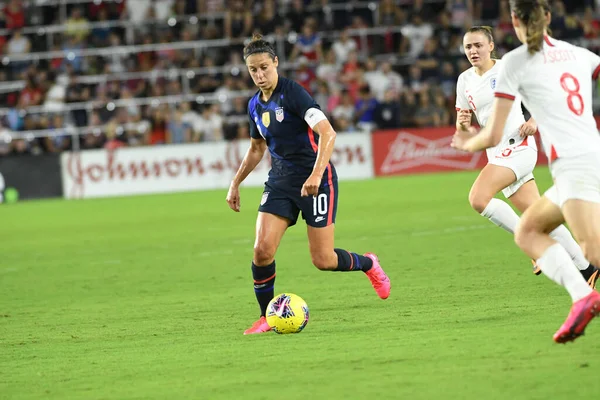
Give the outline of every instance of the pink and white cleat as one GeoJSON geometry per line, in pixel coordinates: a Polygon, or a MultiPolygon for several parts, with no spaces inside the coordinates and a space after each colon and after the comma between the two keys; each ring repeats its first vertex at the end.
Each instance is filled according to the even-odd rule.
{"type": "Polygon", "coordinates": [[[260,319],[253,323],[253,325],[249,328],[244,331],[244,335],[263,333],[271,331],[271,327],[268,324],[265,317],[261,315],[260,319]]]}
{"type": "Polygon", "coordinates": [[[578,337],[583,335],[586,327],[591,320],[600,314],[600,293],[593,291],[589,295],[578,301],[573,304],[570,312],[565,322],[557,332],[553,336],[554,341],[558,343],[566,343],[570,341],[574,341],[578,337]]]}
{"type": "Polygon", "coordinates": [[[380,264],[377,256],[373,253],[367,253],[363,255],[369,258],[373,261],[373,265],[371,269],[366,272],[366,274],[376,292],[381,299],[388,299],[391,289],[391,285],[390,281],[388,277],[382,268],[380,264]]]}

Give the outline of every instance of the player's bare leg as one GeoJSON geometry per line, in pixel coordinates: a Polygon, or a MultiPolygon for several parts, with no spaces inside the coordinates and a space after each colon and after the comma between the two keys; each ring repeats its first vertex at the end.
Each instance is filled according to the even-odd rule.
{"type": "Polygon", "coordinates": [[[558,243],[551,238],[549,234],[557,227],[565,222],[561,209],[544,196],[527,209],[521,218],[520,223],[515,234],[515,241],[526,254],[537,261],[545,275],[566,289],[571,296],[573,303],[570,313],[562,327],[554,334],[554,341],[561,343],[573,340],[583,334],[585,328],[592,318],[600,312],[600,295],[587,285],[585,280],[577,270],[566,250],[558,243]]]}
{"type": "MultiPolygon", "coordinates": [[[[469,198],[472,207],[482,215],[498,226],[513,234],[520,218],[507,203],[493,197],[504,188],[514,183],[516,179],[514,172],[509,168],[492,164],[487,164],[473,185],[469,198]]],[[[564,247],[579,270],[591,287],[595,287],[596,281],[600,274],[598,269],[589,263],[580,247],[574,239],[569,231],[564,225],[560,225],[550,233],[550,236],[564,247]]],[[[509,198],[510,202],[522,213],[540,198],[538,187],[533,179],[524,184],[513,194],[509,198]]],[[[538,264],[532,258],[533,273],[539,275],[541,270],[538,264]]]]}
{"type": "Polygon", "coordinates": [[[275,255],[284,234],[290,223],[288,219],[270,213],[259,212],[256,224],[256,234],[252,267],[255,294],[260,307],[261,314],[259,319],[249,328],[244,333],[245,335],[270,331],[270,328],[266,321],[265,315],[268,304],[274,296],[274,284],[276,275],[275,270],[275,255]]]}
{"type": "Polygon", "coordinates": [[[385,299],[389,296],[391,288],[390,280],[383,270],[375,254],[369,253],[362,255],[334,247],[334,233],[335,225],[331,224],[325,227],[319,227],[307,226],[307,231],[309,243],[309,248],[313,264],[319,269],[325,271],[363,271],[369,279],[379,297],[385,299]]]}
{"type": "Polygon", "coordinates": [[[513,171],[509,168],[492,164],[487,164],[481,171],[479,175],[473,184],[469,196],[469,202],[473,209],[496,225],[513,234],[519,221],[519,217],[507,203],[499,199],[494,198],[499,192],[516,181],[516,177],[513,171]]]}

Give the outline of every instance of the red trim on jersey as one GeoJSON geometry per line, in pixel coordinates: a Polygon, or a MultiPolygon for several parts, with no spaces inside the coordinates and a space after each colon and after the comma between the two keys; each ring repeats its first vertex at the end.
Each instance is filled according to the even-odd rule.
{"type": "Polygon", "coordinates": [[[544,38],[545,41],[547,45],[552,46],[550,47],[554,47],[554,45],[550,40],[549,36],[545,35],[544,38]]]}
{"type": "Polygon", "coordinates": [[[528,146],[528,140],[529,136],[526,136],[522,143],[518,146],[516,147],[527,146],[528,146]]]}
{"type": "Polygon", "coordinates": [[[318,150],[318,146],[316,143],[313,130],[309,127],[308,130],[308,134],[311,145],[314,151],[317,152],[318,150]]]}
{"type": "Polygon", "coordinates": [[[334,205],[334,199],[335,193],[332,178],[332,172],[331,165],[330,163],[327,167],[328,184],[329,188],[329,210],[327,222],[327,226],[328,226],[332,223],[333,219],[334,205]]]}
{"type": "Polygon", "coordinates": [[[558,157],[555,147],[552,145],[551,144],[550,155],[550,162],[551,162],[555,161],[558,157]]]}
{"type": "Polygon", "coordinates": [[[456,111],[460,111],[461,109],[457,107],[456,106],[456,111]]]}
{"type": "Polygon", "coordinates": [[[508,94],[499,92],[495,92],[495,97],[503,98],[511,100],[515,100],[515,96],[508,94]]]}
{"type": "Polygon", "coordinates": [[[600,65],[598,65],[594,71],[592,77],[595,80],[597,80],[600,74],[600,65]]]}

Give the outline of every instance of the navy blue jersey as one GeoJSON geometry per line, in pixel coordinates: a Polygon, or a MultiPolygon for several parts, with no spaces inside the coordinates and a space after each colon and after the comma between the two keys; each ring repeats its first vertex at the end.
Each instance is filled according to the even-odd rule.
{"type": "MultiPolygon", "coordinates": [[[[307,110],[311,108],[321,108],[304,88],[294,81],[279,76],[277,85],[269,100],[265,102],[261,100],[259,91],[249,100],[248,111],[251,137],[255,139],[265,139],[273,162],[269,175],[269,180],[274,182],[287,181],[301,186],[311,173],[316,160],[318,147],[318,134],[314,133],[304,119],[307,110]]],[[[325,180],[338,179],[335,170],[330,162],[324,174],[325,180]]]]}

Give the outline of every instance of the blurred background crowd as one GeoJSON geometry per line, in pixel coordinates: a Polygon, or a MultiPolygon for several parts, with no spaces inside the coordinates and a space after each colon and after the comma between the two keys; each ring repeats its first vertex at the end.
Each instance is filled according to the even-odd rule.
{"type": "MultiPolygon", "coordinates": [[[[0,155],[37,154],[67,150],[227,140],[248,138],[247,100],[256,91],[241,58],[243,44],[257,31],[273,42],[280,58],[280,74],[299,81],[315,98],[340,134],[389,128],[446,126],[454,124],[455,85],[458,74],[470,67],[461,46],[464,31],[474,24],[493,26],[498,57],[517,46],[507,0],[416,0],[412,1],[262,0],[5,0],[0,7],[0,155]]],[[[552,1],[552,29],[554,37],[600,51],[600,0],[552,1]]]]}

